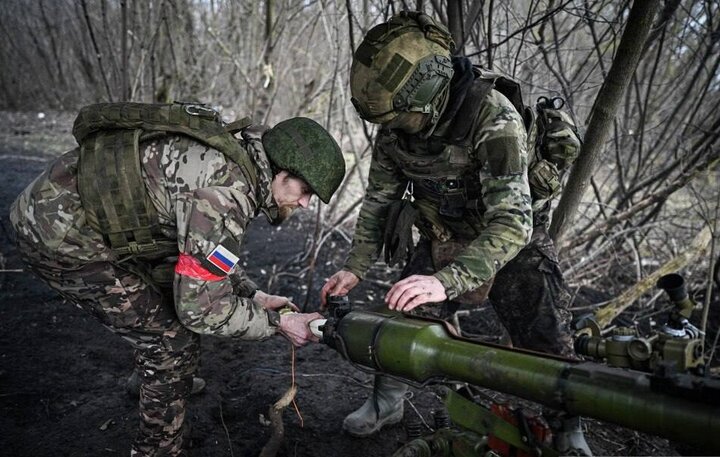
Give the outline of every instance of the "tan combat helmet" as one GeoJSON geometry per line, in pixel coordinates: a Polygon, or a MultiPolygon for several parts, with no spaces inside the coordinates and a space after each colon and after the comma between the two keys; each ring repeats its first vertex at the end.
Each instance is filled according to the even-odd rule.
{"type": "Polygon", "coordinates": [[[450,56],[455,44],[447,29],[424,13],[404,11],[391,19],[370,29],[355,52],[351,69],[350,82],[353,104],[362,119],[372,123],[385,124],[403,112],[417,112],[430,114],[430,125],[434,126],[440,117],[443,99],[453,74],[450,56]]]}

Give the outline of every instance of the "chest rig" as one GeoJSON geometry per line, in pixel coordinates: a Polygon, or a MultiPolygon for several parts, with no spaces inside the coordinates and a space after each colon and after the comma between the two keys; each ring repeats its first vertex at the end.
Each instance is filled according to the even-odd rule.
{"type": "Polygon", "coordinates": [[[232,134],[251,124],[248,118],[226,125],[222,123],[217,112],[200,104],[184,103],[166,104],[105,103],[83,107],[75,121],[72,132],[80,146],[80,154],[78,166],[78,189],[89,226],[101,234],[118,258],[150,259],[166,257],[177,254],[177,241],[168,239],[161,231],[157,212],[148,194],[142,175],[140,143],[161,137],[169,133],[182,134],[219,151],[238,165],[252,186],[256,188],[257,178],[254,167],[245,150],[232,134]]]}
{"type": "MultiPolygon", "coordinates": [[[[514,105],[524,107],[518,85],[517,90],[497,86],[503,83],[497,75],[475,69],[476,78],[465,96],[448,132],[441,136],[432,136],[427,139],[394,131],[384,133],[380,140],[380,147],[388,148],[388,156],[392,158],[409,181],[414,196],[437,204],[439,215],[445,218],[462,219],[468,210],[482,214],[484,210],[479,172],[488,157],[480,157],[472,142],[472,128],[475,124],[485,99],[493,88],[497,88],[503,93],[510,93],[516,100],[510,100],[514,105]]],[[[533,111],[523,109],[522,113],[526,126],[533,126],[533,111]]]]}

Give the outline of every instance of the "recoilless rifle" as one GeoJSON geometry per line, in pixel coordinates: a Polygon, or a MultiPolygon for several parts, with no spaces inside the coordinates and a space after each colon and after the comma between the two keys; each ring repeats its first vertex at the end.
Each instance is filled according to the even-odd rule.
{"type": "Polygon", "coordinates": [[[552,445],[551,432],[543,420],[503,404],[489,404],[479,395],[481,387],[508,394],[574,415],[589,417],[689,444],[699,450],[720,452],[720,379],[704,376],[701,334],[687,321],[693,306],[678,275],[662,277],[658,285],[666,290],[676,307],[666,322],[646,338],[630,328],[616,328],[609,337],[604,337],[591,318],[581,319],[575,343],[577,353],[598,361],[575,360],[463,338],[447,322],[393,314],[353,310],[345,297],[330,297],[327,321],[315,321],[312,325],[324,343],[336,350],[355,367],[369,373],[387,375],[416,386],[439,383],[451,386],[443,391],[449,420],[443,415],[432,434],[413,438],[393,456],[438,456],[559,455],[552,445]]]}

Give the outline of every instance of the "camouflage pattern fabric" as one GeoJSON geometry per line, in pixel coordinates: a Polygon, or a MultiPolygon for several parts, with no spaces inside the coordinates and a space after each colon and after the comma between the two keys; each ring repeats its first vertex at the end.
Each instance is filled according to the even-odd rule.
{"type": "MultiPolygon", "coordinates": [[[[472,240],[462,254],[435,274],[446,289],[446,293],[451,300],[486,283],[530,240],[532,227],[531,200],[527,176],[527,164],[526,135],[522,120],[510,102],[500,92],[492,91],[479,113],[472,131],[472,163],[467,164],[467,173],[477,173],[481,189],[481,205],[477,210],[467,211],[458,219],[440,216],[440,202],[417,194],[415,203],[421,215],[416,225],[425,238],[442,240],[457,239],[472,240]]],[[[377,258],[382,248],[382,236],[388,204],[401,197],[409,177],[417,181],[425,175],[443,175],[443,168],[458,168],[453,159],[464,154],[453,154],[451,146],[438,155],[427,149],[429,142],[416,138],[404,138],[396,132],[382,130],[376,140],[365,197],[356,228],[352,248],[345,268],[362,278],[369,267],[377,258]]],[[[440,125],[435,133],[440,136],[450,125],[440,125]]]]}
{"type": "MultiPolygon", "coordinates": [[[[568,356],[573,355],[569,329],[569,298],[552,243],[541,228],[530,244],[533,225],[527,170],[528,162],[526,132],[519,114],[503,95],[493,89],[480,110],[470,133],[472,139],[471,150],[464,154],[453,154],[452,145],[439,152],[432,150],[432,139],[413,138],[383,129],[376,140],[366,193],[356,228],[353,244],[345,268],[361,278],[382,251],[382,234],[388,204],[402,196],[409,178],[416,182],[427,176],[450,176],[465,167],[464,173],[478,173],[481,190],[481,200],[475,209],[464,209],[461,217],[441,216],[439,202],[423,193],[415,193],[415,204],[421,215],[416,224],[422,237],[401,276],[406,277],[413,274],[435,275],[444,286],[449,300],[441,305],[424,305],[415,310],[418,314],[447,319],[469,297],[474,297],[476,306],[482,302],[484,293],[494,278],[490,292],[491,301],[515,346],[568,356]],[[455,241],[465,246],[447,266],[432,260],[432,240],[439,242],[455,241]],[[471,163],[462,165],[462,157],[470,157],[471,163]]],[[[440,136],[451,130],[453,118],[439,124],[435,134],[440,136]]]]}
{"type": "MultiPolygon", "coordinates": [[[[571,314],[568,308],[571,299],[556,258],[554,245],[544,229],[537,229],[530,244],[525,247],[497,273],[489,290],[490,302],[509,335],[514,346],[521,348],[575,358],[569,328],[571,314]]],[[[476,307],[484,302],[488,294],[487,287],[482,287],[480,293],[468,295],[466,299],[446,301],[441,304],[426,304],[412,310],[410,314],[447,320],[463,305],[476,307]]],[[[431,275],[438,269],[430,240],[423,238],[417,244],[413,253],[400,275],[401,279],[415,274],[431,275]]]]}
{"type": "Polygon", "coordinates": [[[514,346],[537,351],[575,358],[569,325],[572,318],[569,308],[571,296],[567,289],[558,261],[554,244],[543,227],[535,227],[532,241],[513,259],[498,272],[489,294],[490,302],[510,336],[514,346]]]}
{"type": "Polygon", "coordinates": [[[191,391],[193,376],[198,366],[200,336],[181,325],[177,319],[173,308],[171,290],[162,291],[151,286],[142,278],[108,262],[95,262],[73,267],[49,260],[20,238],[19,245],[30,268],[49,285],[60,292],[63,297],[94,316],[110,330],[132,345],[135,350],[135,364],[141,379],[139,406],[140,428],[132,446],[131,455],[144,456],[169,456],[182,455],[183,439],[187,432],[184,420],[186,399],[191,391]]]}
{"type": "MultiPolygon", "coordinates": [[[[99,321],[131,343],[136,350],[136,363],[141,374],[140,432],[133,448],[135,455],[181,455],[185,403],[197,365],[200,333],[261,340],[275,333],[262,306],[248,297],[257,289],[237,263],[228,274],[211,281],[175,274],[174,284],[166,289],[153,279],[155,270],[174,262],[174,258],[156,260],[152,263],[116,258],[100,236],[87,226],[77,189],[77,168],[78,152],[77,148],[56,159],[14,202],[10,215],[21,253],[32,270],[70,301],[94,315],[99,321]]],[[[149,195],[158,212],[163,235],[177,240],[179,253],[188,255],[202,263],[216,246],[221,244],[240,258],[240,246],[248,221],[262,213],[271,219],[277,218],[277,209],[271,194],[272,171],[261,142],[262,129],[243,131],[243,143],[257,169],[259,186],[252,189],[236,164],[227,160],[223,154],[182,136],[172,135],[142,145],[143,175],[149,195]]]]}

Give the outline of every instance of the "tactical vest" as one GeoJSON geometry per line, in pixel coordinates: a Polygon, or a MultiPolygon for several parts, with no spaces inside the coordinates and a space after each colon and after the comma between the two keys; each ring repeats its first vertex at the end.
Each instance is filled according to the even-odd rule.
{"type": "Polygon", "coordinates": [[[80,146],[78,169],[78,189],[89,226],[103,235],[113,252],[120,257],[149,259],[166,257],[177,253],[177,241],[169,239],[161,233],[157,212],[148,194],[142,175],[140,143],[171,133],[184,135],[221,152],[230,160],[237,164],[254,188],[258,183],[255,169],[244,149],[233,135],[251,123],[247,118],[225,125],[217,112],[200,104],[184,103],[167,104],[103,103],[82,108],[73,126],[73,134],[80,146]]]}
{"type": "Polygon", "coordinates": [[[445,135],[424,140],[411,135],[404,135],[391,132],[380,142],[380,147],[392,147],[390,155],[411,182],[415,195],[438,203],[440,216],[451,218],[468,217],[467,210],[483,212],[478,170],[487,158],[478,156],[472,143],[471,132],[486,98],[492,89],[496,89],[510,101],[521,115],[528,136],[529,166],[528,174],[536,225],[547,222],[548,201],[559,191],[561,174],[576,158],[580,145],[579,137],[570,117],[557,107],[538,104],[536,117],[532,109],[524,104],[519,82],[474,66],[476,77],[453,120],[451,128],[445,135]],[[426,154],[413,153],[419,148],[428,150],[426,154]]]}

